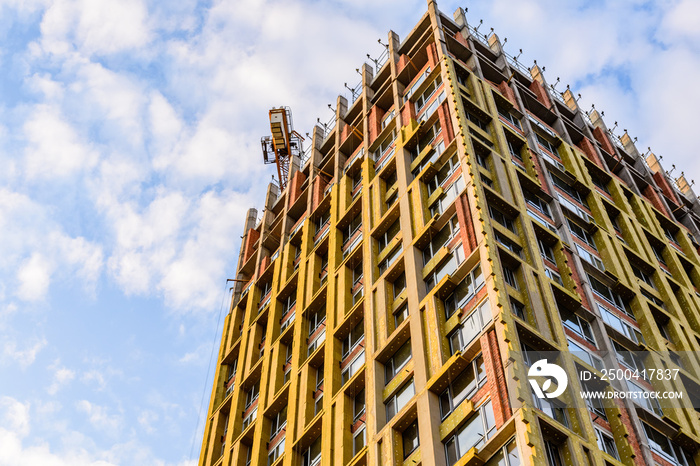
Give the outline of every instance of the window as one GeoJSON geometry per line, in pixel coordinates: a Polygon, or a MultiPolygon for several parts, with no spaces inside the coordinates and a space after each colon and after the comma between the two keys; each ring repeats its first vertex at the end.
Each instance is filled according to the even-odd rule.
{"type": "Polygon", "coordinates": [[[652,277],[648,274],[644,272],[640,269],[634,265],[632,265],[633,273],[634,271],[635,276],[652,288],[656,289],[652,277]]]}
{"type": "Polygon", "coordinates": [[[393,283],[392,285],[393,291],[393,297],[396,298],[401,294],[406,287],[406,280],[405,273],[402,272],[393,283]]]}
{"type": "Polygon", "coordinates": [[[487,298],[475,308],[468,316],[464,318],[460,324],[449,337],[450,346],[452,354],[458,351],[463,351],[486,327],[492,320],[492,313],[490,303],[487,298]]]}
{"type": "Polygon", "coordinates": [[[579,244],[575,244],[578,253],[580,258],[588,263],[592,265],[596,268],[601,271],[605,271],[605,267],[601,259],[596,256],[592,253],[588,251],[579,244]]]}
{"type": "Polygon", "coordinates": [[[460,230],[459,222],[456,213],[440,231],[433,235],[429,243],[423,251],[423,261],[425,266],[430,261],[441,248],[447,246],[456,236],[460,230]]]}
{"type": "Polygon", "coordinates": [[[346,246],[349,241],[354,237],[356,232],[361,228],[362,224],[362,214],[357,214],[346,227],[342,228],[343,242],[343,246],[346,246]]]}
{"type": "Polygon", "coordinates": [[[516,255],[520,257],[520,255],[522,248],[517,244],[506,237],[498,231],[494,231],[494,239],[502,246],[516,255]]]}
{"type": "Polygon", "coordinates": [[[640,376],[644,374],[644,369],[648,369],[644,364],[642,359],[638,355],[633,352],[629,351],[616,341],[611,339],[611,342],[616,354],[617,359],[619,363],[633,371],[637,370],[640,374],[640,376]]]}
{"type": "Polygon", "coordinates": [[[639,330],[631,326],[631,325],[603,306],[598,303],[598,307],[605,323],[635,343],[643,343],[644,341],[642,334],[639,330]]]}
{"type": "Polygon", "coordinates": [[[381,129],[383,129],[392,121],[395,116],[395,109],[390,110],[392,111],[386,112],[386,113],[383,118],[381,124],[381,129]]]}
{"type": "Polygon", "coordinates": [[[538,247],[542,257],[546,259],[552,263],[556,264],[552,247],[546,244],[539,238],[537,238],[538,247]]]}
{"type": "Polygon", "coordinates": [[[513,439],[509,442],[488,460],[485,464],[485,466],[520,466],[521,464],[519,453],[515,439],[513,439]]]}
{"type": "Polygon", "coordinates": [[[447,440],[445,444],[447,463],[449,466],[453,465],[474,446],[480,447],[495,432],[495,421],[490,400],[477,408],[477,413],[466,422],[463,426],[458,429],[456,434],[447,440]]]}
{"type": "Polygon", "coordinates": [[[245,407],[246,409],[250,407],[254,401],[258,399],[259,393],[259,382],[257,382],[246,392],[245,407]]]}
{"type": "Polygon", "coordinates": [[[690,453],[682,447],[676,444],[666,435],[653,428],[645,423],[643,423],[645,433],[652,451],[658,454],[672,463],[679,466],[694,466],[695,464],[690,453]]]}
{"type": "Polygon", "coordinates": [[[464,260],[464,250],[461,242],[455,246],[445,260],[441,262],[438,266],[434,268],[432,272],[425,278],[426,292],[430,292],[444,277],[453,274],[464,260]]]}
{"type": "Polygon", "coordinates": [[[606,433],[600,429],[596,427],[594,428],[596,435],[598,445],[601,450],[610,455],[616,459],[620,459],[619,458],[617,451],[615,442],[612,436],[606,433]]]}
{"type": "Polygon", "coordinates": [[[360,369],[364,365],[365,361],[365,354],[364,350],[354,358],[352,362],[347,365],[343,370],[341,374],[341,383],[344,384],[354,376],[360,369]]]}
{"type": "Polygon", "coordinates": [[[313,444],[304,451],[302,455],[302,466],[317,466],[321,461],[321,456],[322,452],[321,450],[322,444],[320,435],[313,443],[313,444]]]}
{"type": "Polygon", "coordinates": [[[411,358],[412,355],[411,350],[411,341],[407,340],[394,354],[385,365],[385,379],[386,383],[390,382],[407,363],[411,358]]]}
{"type": "Polygon", "coordinates": [[[607,420],[607,415],[601,398],[596,398],[593,394],[601,391],[590,387],[589,383],[585,381],[581,381],[582,388],[582,392],[587,393],[588,397],[584,399],[588,410],[604,420],[607,420]]]}
{"type": "Polygon", "coordinates": [[[662,248],[652,245],[652,248],[654,253],[656,257],[660,264],[667,265],[663,257],[663,248],[662,248]]]}
{"type": "Polygon", "coordinates": [[[445,183],[449,179],[450,179],[459,166],[459,162],[457,154],[455,154],[446,161],[440,168],[437,174],[433,177],[426,181],[427,192],[429,196],[445,183]]]}
{"type": "Polygon", "coordinates": [[[287,406],[285,405],[280,412],[277,413],[271,420],[271,431],[270,438],[271,440],[286,427],[287,421],[287,406]]]}
{"type": "Polygon", "coordinates": [[[242,422],[242,430],[244,430],[256,419],[258,410],[257,406],[247,414],[244,418],[242,422]]]}
{"type": "Polygon", "coordinates": [[[411,425],[404,430],[402,434],[403,450],[403,456],[404,460],[408,458],[419,446],[418,423],[416,419],[411,425]]]}
{"type": "Polygon", "coordinates": [[[316,233],[319,233],[330,221],[330,209],[320,214],[320,215],[316,222],[316,233]]]}
{"type": "Polygon", "coordinates": [[[543,199],[530,192],[524,189],[523,194],[526,201],[527,205],[532,207],[547,217],[551,219],[551,212],[548,203],[543,199]]]}
{"type": "Polygon", "coordinates": [[[660,417],[664,415],[658,399],[648,396],[649,391],[631,380],[627,380],[628,390],[632,392],[640,393],[641,395],[637,398],[633,398],[632,401],[636,404],[653,413],[660,417]]]}
{"type": "Polygon", "coordinates": [[[357,393],[353,399],[353,416],[354,414],[353,421],[355,422],[360,419],[360,418],[365,412],[365,392],[363,388],[362,390],[357,393]]]}
{"type": "Polygon", "coordinates": [[[284,452],[285,442],[284,436],[278,443],[271,447],[268,453],[268,466],[273,464],[284,452]]]}
{"type": "Polygon", "coordinates": [[[526,366],[530,367],[534,363],[542,359],[549,359],[539,351],[534,349],[525,343],[521,343],[521,348],[522,352],[523,360],[526,366]]]}
{"type": "Polygon", "coordinates": [[[504,280],[505,282],[512,287],[518,290],[518,286],[516,278],[516,274],[517,272],[513,270],[508,266],[503,264],[504,280]]]}
{"type": "Polygon", "coordinates": [[[466,185],[463,176],[458,176],[456,180],[445,189],[441,197],[430,208],[430,212],[431,216],[435,216],[437,214],[442,214],[447,207],[449,207],[456,198],[464,189],[466,185]]]}
{"type": "Polygon", "coordinates": [[[521,162],[523,161],[521,154],[522,146],[523,148],[523,143],[520,141],[516,143],[509,138],[506,138],[510,155],[521,162]]]}
{"type": "Polygon", "coordinates": [[[423,152],[428,146],[432,144],[441,131],[441,126],[439,118],[428,128],[423,136],[418,140],[416,150],[416,156],[423,152]]]}
{"type": "Polygon", "coordinates": [[[358,454],[362,450],[366,444],[366,429],[365,425],[361,425],[363,426],[359,428],[353,433],[353,456],[358,454]]]}
{"type": "Polygon", "coordinates": [[[608,180],[605,180],[600,176],[596,173],[592,172],[588,173],[590,174],[593,184],[606,194],[610,194],[610,193],[607,187],[608,180]]]}
{"type": "Polygon", "coordinates": [[[556,399],[551,399],[541,398],[534,396],[537,407],[549,417],[567,427],[569,426],[565,405],[560,401],[556,399]]]}
{"type": "Polygon", "coordinates": [[[468,111],[465,111],[466,116],[468,120],[478,127],[483,131],[487,133],[489,132],[488,125],[488,123],[483,121],[481,118],[468,111]]]}
{"type": "Polygon", "coordinates": [[[410,381],[399,389],[395,395],[391,396],[385,404],[386,408],[386,414],[387,422],[393,418],[396,413],[400,412],[402,408],[406,405],[415,394],[415,389],[413,379],[410,380],[410,381]]]}
{"type": "Polygon", "coordinates": [[[562,191],[567,194],[576,201],[588,209],[588,205],[584,197],[579,192],[558,176],[550,172],[550,175],[553,183],[556,187],[562,191]]]}
{"type": "MultiPolygon", "coordinates": [[[[436,90],[442,83],[442,79],[440,73],[427,87],[416,99],[416,114],[420,111],[436,90]]],[[[413,87],[410,89],[413,90],[413,87]]],[[[412,93],[411,91],[408,92],[412,93]]]]}
{"type": "Polygon", "coordinates": [[[400,231],[400,222],[398,218],[386,231],[377,238],[378,244],[378,249],[380,254],[400,231]]]}
{"type": "Polygon", "coordinates": [[[346,358],[358,344],[364,340],[364,320],[361,320],[350,332],[342,341],[342,359],[346,358]]]}
{"type": "Polygon", "coordinates": [[[607,286],[595,278],[588,274],[588,279],[595,294],[602,298],[606,301],[612,304],[619,309],[627,313],[625,304],[621,297],[607,286]]]}
{"type": "Polygon", "coordinates": [[[382,274],[394,263],[396,259],[398,259],[402,252],[402,246],[401,244],[387,255],[385,259],[380,262],[378,266],[380,275],[382,274]]]}
{"type": "Polygon", "coordinates": [[[519,119],[509,111],[501,108],[502,107],[498,107],[498,112],[501,117],[506,121],[510,123],[515,127],[520,130],[522,130],[522,128],[519,119]]]}
{"type": "Polygon", "coordinates": [[[491,206],[489,206],[490,217],[510,231],[517,233],[514,221],[499,210],[491,206]]]}
{"type": "Polygon", "coordinates": [[[569,351],[574,355],[598,370],[603,370],[605,367],[603,361],[599,357],[592,354],[590,349],[585,348],[571,339],[567,337],[569,351]]]}
{"type": "Polygon", "coordinates": [[[553,443],[551,440],[545,440],[545,448],[548,462],[550,466],[564,466],[564,463],[562,462],[560,450],[558,445],[553,443]]]}
{"type": "Polygon", "coordinates": [[[456,376],[445,391],[440,396],[441,419],[445,419],[464,400],[469,398],[475,394],[478,388],[482,386],[486,381],[486,374],[484,360],[482,355],[477,355],[460,374],[456,376]]]}
{"type": "Polygon", "coordinates": [[[552,143],[550,142],[539,134],[535,133],[538,144],[544,149],[554,155],[559,156],[556,146],[552,143]]]}
{"type": "Polygon", "coordinates": [[[394,314],[394,319],[395,327],[398,327],[404,320],[408,318],[409,314],[408,306],[405,302],[394,314]]]}
{"type": "Polygon", "coordinates": [[[320,309],[315,311],[310,311],[308,316],[309,324],[309,336],[313,335],[325,322],[326,316],[326,311],[325,306],[320,309]]]}
{"type": "MultiPolygon", "coordinates": [[[[385,154],[389,153],[389,149],[392,148],[393,153],[393,145],[396,135],[396,130],[392,129],[390,133],[382,140],[375,154],[375,162],[382,158],[385,154]]],[[[375,171],[380,171],[382,165],[380,164],[379,166],[375,166],[375,171]]],[[[391,154],[386,156],[385,160],[388,160],[391,154]]]]}
{"type": "Polygon", "coordinates": [[[462,308],[481,288],[484,284],[484,278],[481,270],[481,266],[478,265],[470,271],[459,285],[455,289],[450,296],[445,299],[445,311],[447,320],[457,310],[462,308]]]}
{"type": "Polygon", "coordinates": [[[592,235],[591,235],[577,224],[573,222],[567,218],[567,222],[569,226],[569,228],[573,235],[595,250],[597,249],[595,242],[592,235]]]}
{"type": "Polygon", "coordinates": [[[527,320],[526,314],[525,311],[525,306],[511,298],[510,301],[511,309],[513,314],[519,318],[523,320],[527,320]]]}
{"type": "Polygon", "coordinates": [[[585,320],[580,316],[576,314],[571,313],[567,313],[566,317],[562,316],[563,324],[568,328],[578,335],[586,340],[594,346],[596,346],[596,344],[591,327],[589,322],[585,320]]]}
{"type": "Polygon", "coordinates": [[[641,289],[641,294],[655,305],[663,309],[665,309],[665,307],[664,302],[647,291],[643,289],[641,289]]]}

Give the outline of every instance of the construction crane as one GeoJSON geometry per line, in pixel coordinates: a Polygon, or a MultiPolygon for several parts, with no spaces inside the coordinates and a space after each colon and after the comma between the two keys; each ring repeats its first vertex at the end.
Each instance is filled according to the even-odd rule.
{"type": "Polygon", "coordinates": [[[290,162],[293,157],[301,157],[303,137],[293,129],[291,111],[288,107],[272,108],[269,112],[270,126],[272,135],[261,137],[261,144],[263,153],[264,163],[269,164],[275,163],[277,167],[278,177],[280,189],[284,190],[286,186],[289,173],[290,162]]]}

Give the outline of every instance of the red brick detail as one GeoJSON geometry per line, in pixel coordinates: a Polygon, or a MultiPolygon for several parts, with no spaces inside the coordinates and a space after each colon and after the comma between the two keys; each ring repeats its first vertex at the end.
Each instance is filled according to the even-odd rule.
{"type": "Polygon", "coordinates": [[[605,170],[603,164],[598,155],[592,142],[586,137],[585,137],[579,142],[578,146],[584,153],[588,158],[590,160],[597,165],[601,169],[605,170]]]}
{"type": "MultiPolygon", "coordinates": [[[[535,170],[539,179],[544,181],[546,178],[542,169],[539,159],[536,154],[528,148],[532,159],[535,170]]],[[[541,189],[545,192],[551,195],[552,194],[549,189],[546,183],[542,182],[541,189]]]]}
{"type": "Polygon", "coordinates": [[[306,179],[306,175],[304,175],[302,171],[297,171],[293,176],[289,187],[290,191],[290,206],[294,203],[301,193],[301,186],[306,179]]]}
{"type": "Polygon", "coordinates": [[[616,154],[615,153],[614,149],[607,135],[600,127],[596,127],[593,131],[593,134],[596,140],[600,143],[602,147],[608,154],[612,155],[616,154]]]}
{"type": "Polygon", "coordinates": [[[270,256],[264,256],[261,262],[260,271],[258,275],[262,274],[267,268],[270,264],[271,263],[270,256]]]}
{"type": "Polygon", "coordinates": [[[513,91],[510,86],[505,82],[507,81],[503,81],[497,86],[501,94],[505,97],[517,108],[517,103],[515,95],[513,91]]]}
{"type": "Polygon", "coordinates": [[[430,44],[429,44],[426,49],[428,57],[428,66],[429,64],[431,70],[433,70],[439,62],[439,61],[436,44],[434,42],[430,44]]]}
{"type": "Polygon", "coordinates": [[[681,204],[676,196],[675,192],[668,183],[668,182],[661,172],[653,173],[653,177],[657,184],[662,190],[664,194],[678,206],[681,204]]]}
{"type": "MultiPolygon", "coordinates": [[[[615,399],[614,401],[620,412],[620,420],[626,428],[629,435],[625,440],[632,447],[635,456],[634,460],[634,464],[641,466],[645,465],[644,459],[641,451],[639,439],[636,434],[628,413],[621,400],[615,399]]],[[[661,461],[659,464],[666,464],[670,466],[672,464],[661,461]]]]}
{"type": "Polygon", "coordinates": [[[587,309],[592,309],[591,305],[588,301],[585,294],[583,292],[582,280],[572,263],[574,263],[572,255],[567,249],[564,249],[564,254],[568,262],[568,266],[572,274],[572,278],[574,281],[578,289],[578,294],[581,298],[581,302],[583,307],[587,309]]]}
{"type": "Polygon", "coordinates": [[[529,87],[532,92],[536,95],[538,99],[545,107],[549,108],[553,107],[548,97],[544,88],[540,82],[534,79],[529,87]]]}
{"type": "Polygon", "coordinates": [[[406,54],[402,54],[399,58],[397,65],[397,74],[401,73],[401,72],[409,63],[409,58],[406,54]]]}
{"type": "Polygon", "coordinates": [[[455,33],[454,37],[457,41],[463,45],[468,48],[469,46],[467,41],[461,33],[462,32],[459,32],[455,33]]]}
{"type": "Polygon", "coordinates": [[[476,249],[477,245],[476,236],[473,222],[471,212],[466,194],[463,194],[456,199],[456,211],[460,227],[460,234],[463,240],[463,245],[466,257],[468,256],[476,249]]]}
{"type": "Polygon", "coordinates": [[[497,427],[500,427],[513,414],[508,400],[508,395],[506,385],[505,374],[501,360],[497,337],[495,331],[491,330],[481,337],[481,345],[485,368],[492,406],[497,427]]]}
{"type": "Polygon", "coordinates": [[[660,211],[670,219],[670,220],[675,221],[674,219],[668,211],[664,203],[659,195],[656,191],[651,185],[647,185],[643,192],[644,196],[660,211]]]}
{"type": "Polygon", "coordinates": [[[312,194],[312,211],[315,210],[322,200],[324,191],[330,182],[325,180],[326,176],[320,174],[315,177],[314,184],[312,194]]]}
{"type": "Polygon", "coordinates": [[[379,107],[375,105],[371,109],[369,113],[368,120],[369,139],[369,143],[372,144],[381,130],[381,120],[383,117],[385,112],[379,107]]]}
{"type": "Polygon", "coordinates": [[[413,103],[408,100],[401,109],[401,125],[404,126],[408,125],[411,119],[416,119],[415,107],[413,103]]]}
{"type": "Polygon", "coordinates": [[[246,263],[247,261],[252,255],[254,251],[253,246],[260,236],[260,231],[253,229],[249,229],[246,238],[244,248],[244,256],[243,263],[246,263]]]}
{"type": "Polygon", "coordinates": [[[447,102],[445,100],[438,108],[438,114],[443,134],[443,138],[445,146],[449,145],[454,138],[454,131],[452,126],[452,122],[447,102]]]}

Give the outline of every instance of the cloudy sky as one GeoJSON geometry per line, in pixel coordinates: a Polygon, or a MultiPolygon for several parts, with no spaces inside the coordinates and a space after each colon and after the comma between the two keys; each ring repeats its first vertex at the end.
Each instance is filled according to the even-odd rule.
{"type": "MultiPolygon", "coordinates": [[[[391,28],[404,37],[426,8],[426,0],[340,0],[333,2],[234,0],[198,2],[194,0],[0,0],[0,293],[0,465],[192,465],[198,456],[201,428],[195,433],[205,382],[219,311],[229,305],[224,280],[233,275],[246,208],[261,205],[272,168],[263,165],[258,138],[268,132],[267,111],[271,106],[291,105],[297,130],[304,134],[318,118],[325,122],[338,93],[360,81],[356,71],[368,54],[378,56],[391,28]]],[[[521,62],[545,65],[547,79],[582,93],[581,107],[604,110],[610,127],[618,120],[617,133],[627,128],[643,152],[650,145],[669,170],[672,163],[700,182],[700,160],[694,138],[700,68],[700,4],[694,1],[582,0],[494,0],[439,4],[449,15],[459,6],[468,8],[468,20],[487,33],[492,26],[514,56],[522,48],[521,62]]]]}

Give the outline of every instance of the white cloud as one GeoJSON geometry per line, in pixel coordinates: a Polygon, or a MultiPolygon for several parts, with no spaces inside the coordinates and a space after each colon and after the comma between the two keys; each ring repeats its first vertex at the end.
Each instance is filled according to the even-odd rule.
{"type": "Polygon", "coordinates": [[[48,52],[61,54],[70,51],[73,44],[87,55],[96,54],[101,55],[137,49],[148,43],[151,37],[150,27],[148,23],[146,6],[140,0],[125,0],[117,2],[96,2],[88,0],[55,0],[46,11],[41,22],[42,46],[48,52]]]}
{"type": "Polygon", "coordinates": [[[21,436],[25,436],[29,434],[30,428],[29,403],[22,403],[13,398],[6,396],[0,397],[0,419],[2,419],[1,425],[15,432],[21,436]]]}
{"type": "Polygon", "coordinates": [[[16,295],[21,299],[27,301],[36,301],[43,300],[47,293],[53,268],[41,254],[37,253],[33,253],[20,267],[17,273],[17,278],[20,284],[16,295]]]}
{"type": "Polygon", "coordinates": [[[75,377],[75,371],[69,369],[61,365],[59,360],[56,361],[48,367],[53,373],[53,379],[51,383],[47,388],[47,393],[50,395],[54,395],[62,388],[72,381],[75,377]]]}
{"type": "Polygon", "coordinates": [[[96,163],[99,154],[80,139],[73,128],[55,108],[45,105],[38,105],[33,111],[24,126],[24,132],[28,145],[25,153],[26,167],[26,175],[31,179],[35,178],[39,179],[69,177],[82,170],[89,169],[96,163]]]}
{"type": "Polygon", "coordinates": [[[8,337],[4,336],[5,340],[0,353],[0,362],[13,363],[18,365],[24,369],[31,365],[35,360],[38,353],[47,345],[47,341],[43,338],[30,343],[23,342],[24,346],[19,348],[16,341],[8,339],[8,337]]]}
{"type": "Polygon", "coordinates": [[[87,415],[88,420],[93,427],[98,430],[112,436],[116,436],[123,427],[124,420],[122,414],[110,414],[108,408],[92,403],[86,400],[81,400],[76,403],[76,408],[87,415]]]}

